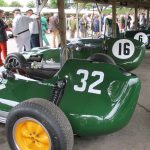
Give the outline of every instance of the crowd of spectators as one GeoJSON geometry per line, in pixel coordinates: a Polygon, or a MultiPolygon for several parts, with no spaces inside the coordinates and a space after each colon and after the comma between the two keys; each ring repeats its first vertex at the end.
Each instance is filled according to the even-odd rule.
{"type": "MultiPolygon", "coordinates": [[[[79,24],[80,36],[81,38],[85,38],[90,36],[92,35],[97,38],[98,37],[102,34],[103,35],[108,36],[106,37],[111,37],[112,35],[112,14],[104,15],[100,18],[100,16],[96,14],[97,15],[83,15],[79,20],[79,24]]],[[[117,34],[122,33],[126,31],[133,30],[135,30],[135,22],[134,15],[130,14],[124,14],[126,15],[121,14],[123,15],[118,15],[116,21],[117,34]]],[[[137,28],[140,30],[142,30],[146,29],[147,21],[146,22],[146,17],[145,13],[140,13],[138,17],[138,24],[137,28]]],[[[73,23],[72,20],[72,15],[69,19],[68,17],[68,26],[70,33],[70,38],[72,38],[76,36],[74,35],[76,34],[72,34],[72,30],[73,32],[74,33],[76,32],[76,27],[75,25],[76,19],[77,18],[73,17],[73,23]],[[71,29],[70,25],[70,23],[71,21],[74,25],[71,29]],[[72,29],[73,27],[73,31],[72,29]]]]}
{"type": "MultiPolygon", "coordinates": [[[[39,17],[38,15],[34,14],[33,10],[31,9],[27,10],[26,14],[22,14],[20,9],[15,9],[13,12],[14,17],[12,21],[12,25],[10,20],[7,20],[5,23],[3,19],[4,11],[0,9],[0,53],[2,53],[4,58],[4,60],[7,54],[7,46],[6,42],[7,42],[6,30],[8,27],[12,30],[17,46],[18,52],[23,52],[24,50],[28,51],[33,48],[36,47],[40,47],[40,33],[41,33],[43,41],[46,45],[51,47],[52,48],[57,48],[60,42],[60,38],[59,29],[62,26],[59,26],[59,22],[58,15],[56,14],[51,14],[45,17],[43,15],[39,17]],[[51,34],[51,40],[47,38],[47,34],[51,34]],[[38,29],[41,28],[41,30],[38,29]]],[[[78,20],[78,23],[79,27],[75,26],[77,25],[77,19],[74,15],[70,15],[66,20],[66,28],[68,34],[69,32],[69,39],[71,38],[75,38],[77,35],[77,28],[79,28],[79,37],[84,38],[90,37],[92,36],[96,38],[100,37],[101,36],[112,37],[112,29],[113,23],[112,18],[112,14],[104,15],[101,16],[101,19],[98,14],[92,15],[94,14],[87,15],[89,14],[85,14],[81,16],[80,16],[78,20]]],[[[135,19],[133,14],[123,14],[117,16],[116,23],[117,35],[126,31],[133,30],[135,30],[135,19]]],[[[145,13],[141,13],[138,17],[138,29],[142,30],[146,29],[147,22],[145,13]]],[[[0,58],[0,65],[2,64],[2,60],[0,58]]]]}

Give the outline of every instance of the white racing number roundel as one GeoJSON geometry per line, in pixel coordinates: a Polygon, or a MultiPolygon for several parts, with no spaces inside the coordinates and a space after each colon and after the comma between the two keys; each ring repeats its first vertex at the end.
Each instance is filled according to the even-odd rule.
{"type": "Polygon", "coordinates": [[[146,34],[142,32],[137,33],[134,37],[134,39],[144,43],[145,44],[149,43],[148,42],[148,38],[146,34]]]}
{"type": "Polygon", "coordinates": [[[113,46],[112,48],[112,52],[114,56],[120,59],[128,59],[133,56],[133,55],[135,51],[135,47],[132,41],[131,41],[127,39],[121,39],[117,41],[116,41],[113,46]]]}

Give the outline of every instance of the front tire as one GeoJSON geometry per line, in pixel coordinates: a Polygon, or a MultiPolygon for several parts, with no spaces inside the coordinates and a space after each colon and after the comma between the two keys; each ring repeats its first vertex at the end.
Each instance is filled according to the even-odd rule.
{"type": "Polygon", "coordinates": [[[32,150],[72,150],[73,146],[73,132],[70,124],[67,118],[61,110],[54,104],[46,100],[45,100],[37,98],[35,99],[31,99],[19,104],[11,110],[8,116],[6,124],[6,134],[9,145],[12,150],[27,150],[25,149],[32,150]]]}

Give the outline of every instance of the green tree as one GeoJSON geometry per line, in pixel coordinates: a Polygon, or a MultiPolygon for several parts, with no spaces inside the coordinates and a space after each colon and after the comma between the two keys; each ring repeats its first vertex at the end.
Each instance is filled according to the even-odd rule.
{"type": "Polygon", "coordinates": [[[32,8],[36,7],[35,6],[35,2],[32,0],[27,3],[27,7],[32,8]]]}
{"type": "MultiPolygon", "coordinates": [[[[85,9],[89,10],[93,9],[93,7],[92,3],[78,3],[78,6],[80,10],[85,9]]],[[[73,8],[76,8],[76,3],[75,3],[71,5],[73,8]]]]}
{"type": "Polygon", "coordinates": [[[57,0],[50,0],[49,5],[50,8],[57,8],[57,0]]]}
{"type": "MultiPolygon", "coordinates": [[[[58,8],[57,5],[57,0],[49,0],[49,2],[48,7],[51,8],[58,8]]],[[[63,0],[65,1],[65,7],[67,7],[67,0],[63,0]]]]}
{"type": "Polygon", "coordinates": [[[18,1],[14,0],[14,2],[13,0],[9,6],[12,7],[22,7],[22,6],[18,1]]]}
{"type": "Polygon", "coordinates": [[[8,6],[8,5],[4,0],[0,0],[0,7],[8,6]]]}
{"type": "Polygon", "coordinates": [[[89,10],[93,8],[92,3],[79,3],[79,9],[85,9],[89,10]]]}

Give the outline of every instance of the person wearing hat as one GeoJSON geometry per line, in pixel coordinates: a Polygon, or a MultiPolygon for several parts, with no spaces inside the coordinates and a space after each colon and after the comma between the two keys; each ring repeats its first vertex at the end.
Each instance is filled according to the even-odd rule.
{"type": "MultiPolygon", "coordinates": [[[[7,55],[7,42],[8,38],[7,37],[6,30],[8,27],[5,22],[4,22],[2,18],[4,14],[4,11],[0,9],[0,56],[4,55],[3,56],[4,60],[5,59],[7,55]]],[[[0,66],[4,64],[3,63],[1,57],[0,58],[0,66]]]]}
{"type": "Polygon", "coordinates": [[[24,50],[28,51],[31,50],[30,38],[31,38],[30,32],[29,29],[29,23],[30,23],[36,19],[33,19],[24,15],[22,15],[20,9],[15,9],[13,12],[14,15],[13,24],[12,30],[15,37],[16,42],[17,46],[18,52],[23,52],[24,50]]]}

